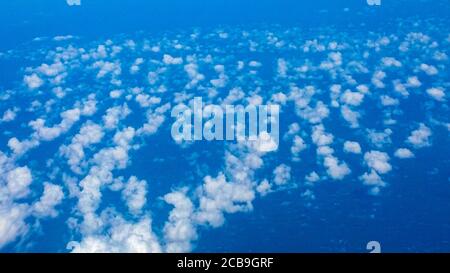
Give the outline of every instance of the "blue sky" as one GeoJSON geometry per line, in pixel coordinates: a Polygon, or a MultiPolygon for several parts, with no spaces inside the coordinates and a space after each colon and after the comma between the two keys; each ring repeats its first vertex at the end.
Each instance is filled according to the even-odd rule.
{"type": "Polygon", "coordinates": [[[63,1],[12,1],[0,4],[0,34],[5,38],[0,45],[0,246],[2,252],[365,252],[368,241],[379,241],[384,252],[449,252],[450,205],[448,132],[450,128],[448,99],[450,35],[444,1],[396,2],[383,1],[380,7],[371,7],[364,1],[315,1],[312,5],[301,1],[159,1],[81,1],[81,5],[70,6],[63,1]],[[280,141],[276,148],[267,149],[267,141],[261,134],[256,141],[175,141],[171,135],[172,111],[176,106],[189,105],[194,97],[201,97],[206,105],[280,105],[280,141]]]}

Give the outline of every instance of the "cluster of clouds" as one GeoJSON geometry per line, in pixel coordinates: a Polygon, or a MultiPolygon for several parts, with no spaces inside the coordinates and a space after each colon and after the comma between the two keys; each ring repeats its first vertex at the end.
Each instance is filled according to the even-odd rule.
{"type": "MultiPolygon", "coordinates": [[[[2,112],[0,127],[14,124],[31,132],[25,137],[7,135],[7,151],[0,153],[0,248],[16,241],[30,230],[29,220],[59,217],[58,209],[66,198],[77,204],[63,215],[71,237],[66,249],[75,252],[187,252],[192,251],[202,229],[222,227],[228,214],[252,211],[254,201],[277,191],[300,188],[299,196],[311,202],[315,199],[314,187],[331,180],[357,180],[374,195],[378,195],[389,183],[395,160],[419,158],[416,150],[432,146],[435,127],[449,129],[447,118],[435,115],[433,111],[446,113],[446,80],[443,76],[448,59],[442,47],[448,45],[446,41],[433,42],[432,38],[422,33],[407,33],[403,38],[374,33],[355,38],[362,46],[355,51],[347,36],[323,35],[316,39],[288,39],[293,35],[303,36],[294,29],[280,32],[275,29],[215,31],[211,33],[192,32],[156,39],[132,40],[121,36],[111,40],[81,45],[71,37],[53,39],[58,44],[57,49],[44,53],[42,65],[27,68],[20,87],[31,99],[28,107],[8,105],[2,112]],[[253,105],[280,104],[282,116],[290,121],[279,145],[264,131],[256,141],[241,140],[223,145],[220,170],[196,173],[161,195],[159,199],[171,211],[166,215],[152,210],[149,192],[154,190],[155,181],[149,177],[140,177],[127,171],[139,157],[139,150],[147,145],[156,150],[162,145],[160,137],[167,133],[169,113],[172,106],[187,104],[196,95],[202,96],[207,103],[220,105],[233,104],[253,105]],[[430,111],[425,118],[407,124],[407,131],[396,123],[407,110],[403,105],[404,101],[419,97],[430,111]],[[45,170],[32,169],[24,164],[32,149],[38,150],[42,143],[55,144],[56,154],[39,165],[45,170]],[[281,52],[284,57],[268,61],[254,53],[242,58],[244,52],[274,52],[281,52]],[[421,59],[410,64],[411,53],[416,48],[422,49],[421,59]],[[226,51],[214,41],[218,37],[231,43],[226,51]],[[163,226],[155,227],[152,217],[166,217],[163,226]],[[30,188],[34,184],[42,190],[37,196],[30,188]],[[74,82],[73,78],[85,79],[92,84],[74,82]],[[312,53],[316,57],[307,59],[298,57],[312,53]],[[397,136],[407,134],[399,144],[397,136]],[[353,169],[349,162],[360,162],[353,169]],[[267,70],[273,71],[272,77],[265,74],[267,70]],[[401,54],[391,57],[400,48],[401,54]],[[294,50],[298,55],[286,54],[294,50]]],[[[176,145],[176,152],[181,158],[196,145],[188,142],[175,142],[168,135],[167,142],[176,145]]],[[[200,157],[191,164],[210,165],[200,157]]],[[[66,1],[70,5],[81,5],[80,1],[66,1]]]]}

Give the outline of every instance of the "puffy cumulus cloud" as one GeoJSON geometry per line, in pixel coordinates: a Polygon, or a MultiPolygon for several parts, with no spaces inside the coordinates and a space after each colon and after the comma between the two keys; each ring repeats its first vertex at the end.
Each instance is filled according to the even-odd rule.
{"type": "Polygon", "coordinates": [[[299,155],[301,152],[307,148],[307,146],[305,142],[300,136],[296,135],[293,139],[293,143],[291,147],[291,152],[293,159],[293,161],[298,161],[300,160],[299,155]]]}
{"type": "Polygon", "coordinates": [[[200,204],[199,209],[196,215],[196,218],[199,223],[209,224],[214,227],[218,227],[224,224],[224,213],[235,213],[241,211],[247,211],[252,209],[252,202],[255,197],[255,194],[251,186],[245,183],[232,182],[228,182],[224,174],[219,174],[219,177],[214,178],[210,176],[205,177],[204,184],[201,188],[201,194],[199,200],[200,204]]]}
{"type": "Polygon", "coordinates": [[[137,134],[140,135],[152,135],[156,133],[157,133],[158,129],[162,126],[166,119],[166,113],[170,108],[171,110],[171,106],[170,102],[160,106],[155,109],[149,109],[146,114],[147,121],[142,127],[137,130],[137,134]]]}
{"type": "Polygon", "coordinates": [[[376,171],[372,170],[368,173],[364,173],[361,177],[360,175],[360,180],[364,182],[362,183],[367,186],[371,187],[370,192],[370,193],[374,195],[378,195],[381,189],[382,188],[386,186],[386,184],[381,178],[376,171]]]}
{"type": "Polygon", "coordinates": [[[260,182],[256,188],[256,191],[262,196],[264,196],[268,194],[272,190],[272,186],[270,182],[266,179],[264,179],[261,183],[260,182]]]}
{"type": "MultiPolygon", "coordinates": [[[[113,79],[118,76],[122,74],[121,64],[118,62],[98,61],[94,63],[92,67],[96,69],[98,69],[97,78],[100,79],[108,75],[111,75],[113,79]]],[[[102,55],[107,53],[106,52],[102,54],[102,55]]]]}
{"type": "Polygon", "coordinates": [[[9,109],[5,111],[3,115],[0,119],[0,123],[5,122],[9,122],[13,121],[16,117],[17,113],[19,109],[17,108],[12,108],[14,109],[9,109]]]}
{"type": "Polygon", "coordinates": [[[79,242],[73,241],[68,243],[67,248],[75,253],[158,253],[162,252],[161,246],[155,234],[153,233],[150,219],[144,217],[134,224],[126,221],[120,217],[115,217],[111,222],[110,227],[104,235],[87,235],[79,242]]]}
{"type": "Polygon", "coordinates": [[[422,63],[419,68],[429,76],[433,76],[438,74],[439,72],[437,68],[435,66],[422,63]]]}
{"type": "Polygon", "coordinates": [[[382,95],[381,97],[380,95],[380,100],[382,105],[385,106],[395,106],[399,104],[399,100],[386,95],[382,95]]]}
{"type": "Polygon", "coordinates": [[[443,88],[437,87],[439,88],[430,88],[426,90],[427,94],[433,98],[434,99],[438,101],[445,101],[445,93],[443,88]]]}
{"type": "Polygon", "coordinates": [[[125,201],[128,208],[131,213],[136,215],[141,213],[143,208],[147,201],[146,195],[147,193],[147,182],[144,180],[139,180],[133,176],[129,178],[129,179],[124,188],[122,192],[122,197],[125,201]]]}
{"type": "Polygon", "coordinates": [[[289,182],[291,178],[291,167],[288,166],[284,164],[281,164],[274,169],[273,173],[274,177],[273,182],[277,185],[283,185],[289,182]]]}
{"type": "Polygon", "coordinates": [[[29,186],[32,182],[32,177],[30,169],[27,167],[17,167],[7,173],[6,180],[7,184],[6,186],[10,195],[15,199],[19,199],[27,196],[30,192],[29,186]]]}
{"type": "Polygon", "coordinates": [[[44,185],[44,190],[43,194],[40,198],[39,201],[33,204],[33,214],[40,218],[49,216],[52,217],[57,217],[58,213],[55,208],[56,206],[60,204],[64,197],[64,194],[61,186],[60,186],[45,182],[44,185]]]}
{"type": "Polygon", "coordinates": [[[400,148],[396,150],[394,154],[395,156],[396,157],[402,159],[413,158],[414,156],[414,155],[409,149],[405,148],[400,148]]]}
{"type": "Polygon", "coordinates": [[[80,119],[81,113],[80,109],[76,108],[62,112],[60,115],[62,119],[60,123],[53,127],[49,127],[45,126],[45,120],[39,119],[30,122],[29,125],[34,129],[36,133],[38,138],[45,141],[50,141],[58,137],[63,133],[67,132],[73,125],[76,122],[80,119]]]}
{"type": "Polygon", "coordinates": [[[369,129],[367,131],[367,137],[368,139],[375,147],[380,148],[384,147],[384,146],[392,143],[392,141],[390,137],[393,133],[391,129],[388,128],[384,130],[379,132],[369,129]]]}
{"type": "Polygon", "coordinates": [[[329,108],[322,101],[318,101],[315,106],[314,108],[307,106],[303,108],[297,108],[296,111],[299,116],[304,119],[308,121],[312,124],[316,124],[321,123],[323,119],[327,118],[329,116],[330,112],[329,108]]]}
{"type": "Polygon", "coordinates": [[[327,169],[327,172],[329,176],[333,179],[338,180],[342,180],[343,178],[351,173],[351,171],[348,166],[345,162],[340,163],[338,159],[336,157],[332,156],[326,156],[324,159],[324,165],[327,169]]]}
{"type": "Polygon", "coordinates": [[[71,170],[77,173],[81,173],[81,169],[80,164],[85,158],[85,154],[84,150],[88,147],[93,144],[99,143],[103,137],[104,133],[102,127],[98,125],[91,122],[87,122],[87,123],[83,125],[78,134],[74,136],[70,144],[66,146],[62,146],[60,149],[60,154],[68,159],[68,163],[71,168],[71,170]]]}
{"type": "Polygon", "coordinates": [[[168,54],[164,54],[163,57],[163,63],[167,65],[179,65],[183,63],[183,59],[180,57],[172,57],[172,56],[168,54]]]}
{"type": "Polygon", "coordinates": [[[318,146],[324,146],[329,145],[333,143],[334,136],[331,134],[325,132],[325,129],[323,125],[318,125],[313,127],[312,139],[314,143],[318,146]]]}
{"type": "Polygon", "coordinates": [[[383,57],[381,61],[384,67],[400,67],[402,66],[401,62],[396,59],[392,57],[383,57]]]}
{"type": "Polygon", "coordinates": [[[139,72],[140,70],[140,65],[144,63],[144,59],[142,58],[137,58],[131,66],[130,69],[130,74],[135,74],[139,72]]]}
{"type": "Polygon", "coordinates": [[[58,62],[48,65],[49,64],[44,64],[40,65],[37,69],[38,72],[48,77],[54,77],[61,73],[65,72],[65,68],[64,64],[59,61],[58,62]]]}
{"type": "Polygon", "coordinates": [[[161,102],[161,98],[154,96],[150,96],[147,94],[138,94],[135,99],[139,104],[142,108],[151,107],[149,106],[157,105],[161,102]]]}
{"type": "Polygon", "coordinates": [[[431,135],[432,137],[432,132],[430,128],[428,128],[425,124],[421,123],[419,126],[419,128],[411,132],[410,136],[407,138],[407,142],[415,148],[421,148],[426,147],[431,145],[430,140],[431,135]]]}
{"type": "Polygon", "coordinates": [[[355,111],[350,109],[351,108],[345,105],[341,107],[341,114],[344,119],[349,123],[351,128],[358,128],[359,126],[359,121],[360,115],[359,113],[355,111]]]}
{"type": "Polygon", "coordinates": [[[81,0],[66,0],[66,3],[70,6],[80,6],[81,4],[81,0]]]}
{"type": "Polygon", "coordinates": [[[13,150],[15,155],[20,156],[26,153],[27,151],[40,145],[41,141],[51,141],[59,137],[70,130],[74,124],[80,120],[81,116],[91,116],[97,111],[95,95],[90,94],[87,99],[81,102],[78,101],[73,108],[60,113],[61,122],[51,127],[47,127],[45,119],[39,118],[29,122],[29,125],[34,131],[30,138],[25,140],[21,141],[14,137],[8,140],[8,147],[13,150]]]}
{"type": "Polygon", "coordinates": [[[103,117],[103,121],[105,129],[115,129],[118,125],[120,121],[121,120],[127,117],[131,112],[131,111],[126,103],[122,104],[124,105],[118,106],[117,106],[107,109],[106,113],[103,117]]]}
{"type": "Polygon", "coordinates": [[[192,250],[191,242],[197,238],[197,232],[193,217],[194,211],[194,206],[190,199],[186,195],[186,190],[180,190],[164,195],[164,201],[173,206],[173,208],[170,213],[169,218],[164,227],[165,251],[171,253],[184,253],[192,250]]]}
{"type": "Polygon", "coordinates": [[[36,89],[40,87],[44,84],[44,81],[35,73],[32,74],[28,76],[24,76],[24,82],[29,89],[32,90],[36,89]]]}
{"type": "Polygon", "coordinates": [[[393,169],[389,162],[390,158],[388,154],[383,152],[377,151],[369,151],[371,152],[366,152],[364,155],[364,159],[367,166],[372,169],[376,171],[380,174],[384,174],[389,172],[393,169]]]}
{"type": "Polygon", "coordinates": [[[344,152],[349,153],[360,154],[361,152],[361,147],[359,143],[358,142],[350,141],[345,141],[344,144],[344,152]]]}
{"type": "Polygon", "coordinates": [[[348,90],[344,92],[344,93],[341,97],[341,102],[351,106],[358,106],[362,103],[364,98],[364,94],[359,92],[352,92],[348,90]]]}
{"type": "Polygon", "coordinates": [[[314,184],[316,182],[320,181],[320,178],[318,174],[314,171],[305,176],[305,178],[306,182],[310,184],[314,184]]]}
{"type": "Polygon", "coordinates": [[[31,149],[39,145],[39,141],[35,139],[20,141],[15,137],[14,137],[10,139],[9,138],[7,146],[12,150],[15,155],[21,155],[23,154],[30,149],[31,149]]]}
{"type": "Polygon", "coordinates": [[[24,235],[29,229],[28,225],[26,224],[25,219],[28,215],[28,206],[23,204],[21,205],[8,206],[6,207],[0,206],[0,249],[10,243],[16,240],[20,236],[24,235]]]}
{"type": "Polygon", "coordinates": [[[325,127],[321,124],[313,127],[312,130],[312,138],[313,142],[317,145],[317,155],[323,160],[323,164],[327,171],[327,173],[332,179],[337,180],[341,180],[352,172],[345,162],[340,162],[339,159],[333,156],[334,151],[329,145],[333,143],[334,136],[330,134],[325,132],[325,127]]]}

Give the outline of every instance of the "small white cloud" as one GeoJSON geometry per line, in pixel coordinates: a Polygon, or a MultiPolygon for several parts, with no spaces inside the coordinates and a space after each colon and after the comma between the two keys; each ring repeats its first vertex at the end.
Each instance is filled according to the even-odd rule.
{"type": "Polygon", "coordinates": [[[44,82],[43,81],[37,74],[33,73],[32,75],[28,76],[24,76],[24,82],[30,90],[33,90],[38,88],[42,86],[44,82]]]}
{"type": "Polygon", "coordinates": [[[362,180],[364,185],[372,187],[371,188],[370,193],[373,195],[378,195],[380,191],[380,188],[382,188],[386,186],[386,184],[377,173],[376,171],[372,170],[371,169],[370,173],[366,173],[361,176],[360,175],[360,180],[362,180]]]}
{"type": "Polygon", "coordinates": [[[32,181],[32,177],[31,172],[28,167],[18,167],[10,171],[9,171],[6,177],[7,184],[7,188],[12,198],[17,199],[22,198],[27,196],[30,192],[29,187],[32,181]]]}
{"type": "Polygon", "coordinates": [[[27,223],[26,225],[25,219],[28,215],[28,207],[25,205],[13,205],[15,206],[4,207],[0,207],[0,249],[9,243],[13,242],[20,236],[26,233],[29,229],[27,223]]]}
{"type": "Polygon", "coordinates": [[[312,172],[305,177],[305,179],[308,183],[312,184],[320,180],[320,179],[319,175],[315,172],[314,171],[312,172]]]}
{"type": "Polygon", "coordinates": [[[426,90],[427,94],[433,98],[434,99],[438,101],[444,101],[445,99],[445,93],[443,88],[437,87],[439,88],[430,88],[426,90]]]}
{"type": "Polygon", "coordinates": [[[186,195],[185,191],[181,190],[167,194],[163,197],[165,202],[174,206],[174,207],[170,213],[169,218],[164,227],[165,251],[171,253],[185,253],[192,250],[191,242],[197,238],[197,234],[195,225],[193,221],[194,206],[191,201],[186,195]]]}
{"type": "Polygon", "coordinates": [[[346,141],[344,144],[344,151],[348,153],[360,154],[361,152],[361,148],[359,143],[358,142],[346,141]]]}
{"type": "Polygon", "coordinates": [[[33,206],[33,214],[39,217],[45,217],[49,216],[52,217],[56,217],[59,213],[55,210],[55,206],[59,205],[64,197],[64,194],[61,186],[56,185],[45,182],[44,185],[44,192],[40,199],[33,206]]]}
{"type": "Polygon", "coordinates": [[[80,6],[81,4],[81,0],[66,0],[66,3],[70,6],[75,6],[73,5],[77,6],[80,6]]]}
{"type": "Polygon", "coordinates": [[[332,156],[326,156],[324,160],[324,165],[327,169],[327,172],[330,177],[336,180],[342,180],[343,178],[351,173],[351,171],[345,162],[341,163],[340,164],[338,160],[336,157],[332,156]]]}
{"type": "Polygon", "coordinates": [[[125,187],[122,192],[122,197],[126,202],[127,206],[132,214],[136,215],[140,214],[147,201],[146,197],[147,191],[147,182],[144,180],[139,181],[136,177],[132,176],[125,185],[125,187]]]}
{"type": "Polygon", "coordinates": [[[364,159],[367,166],[381,174],[384,174],[389,172],[392,170],[392,166],[388,163],[390,158],[388,154],[383,152],[377,151],[369,151],[371,152],[366,152],[364,155],[364,159]]]}
{"type": "Polygon", "coordinates": [[[264,179],[261,183],[260,182],[256,188],[256,191],[262,196],[264,196],[268,194],[271,190],[272,186],[268,180],[266,179],[264,179]]]}
{"type": "Polygon", "coordinates": [[[291,168],[288,166],[284,164],[280,164],[282,165],[277,166],[273,172],[274,176],[274,180],[273,180],[276,185],[283,185],[287,183],[291,178],[291,168]]]}
{"type": "Polygon", "coordinates": [[[163,56],[163,60],[164,64],[169,65],[179,65],[183,63],[183,59],[180,57],[176,57],[176,58],[171,56],[171,55],[166,54],[163,56]]]}
{"type": "Polygon", "coordinates": [[[394,154],[397,158],[403,159],[412,158],[414,157],[414,155],[409,149],[405,148],[400,148],[396,150],[394,154]]]}
{"type": "Polygon", "coordinates": [[[341,97],[341,102],[351,106],[358,106],[362,103],[364,98],[364,94],[359,92],[352,92],[348,90],[344,92],[344,93],[341,97]]]}
{"type": "Polygon", "coordinates": [[[407,139],[407,143],[411,144],[414,148],[421,148],[426,147],[431,145],[430,142],[430,138],[432,134],[431,130],[426,126],[424,124],[420,124],[418,129],[411,132],[411,134],[407,139]]]}

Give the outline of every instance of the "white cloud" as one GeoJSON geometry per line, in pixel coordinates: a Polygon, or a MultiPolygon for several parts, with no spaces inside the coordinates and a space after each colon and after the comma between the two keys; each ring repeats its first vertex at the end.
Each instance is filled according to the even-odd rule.
{"type": "Polygon", "coordinates": [[[319,175],[315,172],[314,171],[310,173],[306,176],[305,177],[306,182],[312,184],[319,181],[320,179],[319,175]]]}
{"type": "Polygon", "coordinates": [[[0,249],[9,243],[13,242],[20,236],[27,232],[29,228],[27,224],[25,223],[25,219],[28,215],[28,206],[21,204],[23,205],[18,205],[6,207],[0,207],[0,249]]]}
{"type": "Polygon", "coordinates": [[[391,97],[386,95],[382,95],[381,97],[380,95],[381,104],[384,106],[395,106],[399,104],[399,103],[398,99],[395,99],[391,97]]]}
{"type": "Polygon", "coordinates": [[[73,5],[80,6],[81,4],[81,0],[66,0],[67,4],[70,6],[75,6],[73,5]]]}
{"type": "Polygon", "coordinates": [[[288,183],[291,178],[291,168],[283,163],[275,168],[273,172],[274,178],[274,180],[273,180],[276,185],[283,185],[287,183],[288,183]]]}
{"type": "Polygon", "coordinates": [[[9,122],[13,121],[16,117],[16,112],[19,110],[16,108],[12,109],[9,109],[5,111],[1,119],[0,118],[0,123],[3,122],[9,122]]]}
{"type": "Polygon", "coordinates": [[[341,107],[341,114],[344,119],[349,123],[351,128],[358,128],[359,126],[359,122],[360,114],[357,112],[352,110],[348,107],[345,105],[341,107]]]}
{"type": "Polygon", "coordinates": [[[299,159],[299,153],[306,149],[307,148],[307,144],[306,146],[305,142],[300,136],[296,135],[293,139],[293,143],[291,147],[291,152],[294,161],[298,161],[299,159]]]}
{"type": "Polygon", "coordinates": [[[262,196],[264,196],[268,194],[271,190],[272,186],[268,180],[266,179],[264,179],[261,183],[260,182],[256,188],[256,191],[262,196]]]}
{"type": "Polygon", "coordinates": [[[45,217],[49,216],[52,217],[56,217],[59,213],[55,210],[55,206],[59,205],[64,197],[64,194],[61,186],[56,185],[45,182],[44,185],[44,193],[40,198],[38,202],[33,205],[33,214],[39,217],[45,217]]]}
{"type": "Polygon", "coordinates": [[[374,195],[378,195],[380,191],[380,188],[385,187],[386,185],[384,181],[382,181],[381,177],[378,175],[376,171],[372,170],[371,171],[370,173],[366,173],[361,176],[360,179],[361,180],[363,181],[364,185],[372,187],[371,188],[370,193],[374,195]]]}
{"type": "Polygon", "coordinates": [[[360,154],[361,152],[361,148],[359,143],[358,142],[346,141],[344,144],[344,151],[348,153],[360,154]]]}
{"type": "Polygon", "coordinates": [[[29,187],[32,181],[32,177],[31,172],[28,167],[18,167],[10,171],[9,171],[6,177],[7,184],[7,188],[12,198],[17,199],[22,198],[27,196],[30,192],[29,187]]]}
{"type": "Polygon", "coordinates": [[[345,162],[343,163],[339,163],[338,159],[336,157],[332,156],[326,156],[324,159],[324,165],[327,169],[327,172],[330,177],[336,180],[342,180],[343,178],[351,173],[351,171],[345,162]]]}
{"type": "Polygon", "coordinates": [[[326,133],[324,128],[323,125],[318,125],[313,127],[312,139],[315,144],[319,146],[324,146],[328,145],[332,143],[334,138],[332,134],[326,133]]]}
{"type": "Polygon", "coordinates": [[[435,66],[426,64],[421,64],[420,67],[420,69],[424,72],[429,76],[437,75],[439,72],[435,66]]]}
{"type": "Polygon", "coordinates": [[[367,131],[367,137],[369,140],[375,147],[380,148],[384,147],[386,145],[391,143],[392,142],[390,137],[392,134],[393,133],[391,129],[388,128],[383,131],[379,132],[369,129],[367,131]]]}
{"type": "Polygon", "coordinates": [[[146,197],[147,191],[147,182],[144,180],[138,180],[135,176],[129,177],[129,179],[124,188],[122,192],[122,197],[126,202],[126,204],[132,214],[140,214],[147,201],[146,197]]]}
{"type": "Polygon", "coordinates": [[[60,149],[60,153],[68,159],[68,163],[72,170],[77,173],[81,173],[81,169],[79,165],[85,158],[85,154],[84,149],[88,147],[93,144],[99,143],[103,137],[104,133],[99,125],[89,122],[84,124],[77,135],[73,137],[70,145],[66,146],[62,146],[60,149]]]}
{"type": "Polygon", "coordinates": [[[196,215],[196,218],[199,223],[207,223],[214,227],[220,227],[224,222],[224,212],[229,213],[234,213],[240,211],[245,211],[253,208],[252,207],[251,203],[255,197],[253,190],[249,185],[242,183],[227,182],[225,177],[223,174],[219,174],[215,179],[210,176],[205,177],[203,186],[201,187],[200,204],[199,210],[196,215]]]}
{"type": "Polygon", "coordinates": [[[83,238],[81,242],[77,242],[73,241],[68,243],[67,248],[72,250],[75,253],[158,253],[163,251],[158,241],[156,236],[152,231],[150,218],[144,218],[135,223],[128,222],[119,217],[117,217],[112,220],[111,227],[104,235],[89,235],[83,238]]]}
{"type": "Polygon", "coordinates": [[[131,112],[131,111],[126,103],[125,103],[121,106],[117,106],[107,109],[106,113],[103,117],[104,127],[107,129],[115,129],[118,125],[120,120],[121,120],[127,117],[131,112]]]}
{"type": "Polygon", "coordinates": [[[389,172],[392,170],[392,166],[388,163],[390,158],[388,154],[383,152],[377,151],[369,151],[371,152],[366,152],[364,155],[364,159],[367,166],[381,174],[384,174],[389,172]]]}
{"type": "Polygon", "coordinates": [[[399,158],[403,159],[412,158],[414,157],[414,155],[409,149],[405,148],[400,148],[396,150],[394,155],[399,158]]]}
{"type": "Polygon", "coordinates": [[[193,222],[194,207],[191,201],[186,195],[185,191],[177,191],[165,195],[164,198],[165,202],[174,206],[174,207],[170,213],[169,218],[164,227],[165,251],[171,253],[184,253],[192,250],[191,242],[197,238],[197,233],[195,225],[193,222]]]}
{"type": "Polygon", "coordinates": [[[411,132],[411,134],[407,139],[407,143],[411,144],[414,148],[421,148],[426,147],[431,145],[430,142],[430,138],[432,135],[432,131],[426,126],[423,123],[419,125],[419,128],[411,132]]]}
{"type": "Polygon", "coordinates": [[[362,103],[364,98],[364,94],[359,92],[352,92],[348,90],[344,92],[344,93],[341,97],[341,102],[351,106],[358,106],[362,103]]]}
{"type": "Polygon", "coordinates": [[[163,56],[163,60],[164,64],[169,65],[179,65],[183,63],[183,59],[180,57],[175,58],[170,55],[166,54],[163,56]]]}
{"type": "Polygon", "coordinates": [[[29,76],[25,76],[24,78],[24,82],[30,90],[33,90],[38,88],[42,86],[44,82],[43,81],[37,74],[33,73],[33,74],[29,76]]]}
{"type": "Polygon", "coordinates": [[[440,88],[430,88],[426,90],[427,94],[433,98],[434,99],[438,101],[444,101],[445,99],[445,94],[444,89],[439,87],[440,88]]]}

